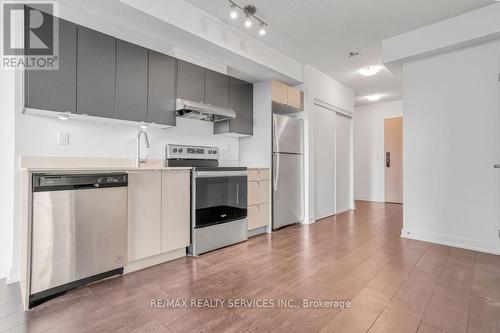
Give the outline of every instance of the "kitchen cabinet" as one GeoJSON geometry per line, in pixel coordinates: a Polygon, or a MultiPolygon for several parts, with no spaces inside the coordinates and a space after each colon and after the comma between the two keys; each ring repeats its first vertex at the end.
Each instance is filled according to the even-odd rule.
{"type": "Polygon", "coordinates": [[[229,107],[234,110],[236,114],[236,118],[234,119],[214,123],[214,134],[234,134],[244,136],[253,135],[253,84],[251,83],[234,78],[230,78],[230,103],[229,107]]]}
{"type": "Polygon", "coordinates": [[[148,86],[148,95],[147,118],[147,122],[172,126],[176,126],[175,101],[175,77],[177,62],[175,58],[150,50],[149,51],[149,63],[148,86]]]}
{"type": "Polygon", "coordinates": [[[301,110],[303,110],[304,106],[303,105],[303,93],[299,90],[293,87],[288,86],[287,89],[287,104],[292,107],[301,110]]]}
{"type": "Polygon", "coordinates": [[[167,170],[162,172],[162,194],[163,198],[162,215],[162,230],[161,234],[162,242],[162,252],[167,252],[189,246],[190,242],[190,180],[190,170],[167,170]]]}
{"type": "Polygon", "coordinates": [[[206,86],[205,91],[205,103],[210,105],[214,105],[219,107],[228,108],[230,103],[230,81],[228,76],[206,69],[205,81],[206,86]]]}
{"type": "Polygon", "coordinates": [[[271,205],[270,194],[271,189],[270,186],[270,170],[267,168],[253,168],[248,170],[248,230],[253,230],[267,226],[270,224],[270,209],[271,205]]]}
{"type": "Polygon", "coordinates": [[[158,171],[133,171],[129,172],[128,177],[129,184],[128,191],[128,261],[132,261],[141,259],[162,253],[162,173],[159,169],[158,171]]]}
{"type": "Polygon", "coordinates": [[[257,180],[248,182],[248,201],[252,204],[258,204],[267,203],[270,201],[269,186],[270,184],[268,180],[257,180]]]}
{"type": "Polygon", "coordinates": [[[272,100],[279,103],[284,104],[286,105],[288,101],[288,86],[285,84],[281,82],[277,81],[272,81],[271,85],[272,93],[272,100]]]}
{"type": "Polygon", "coordinates": [[[76,24],[54,17],[54,19],[59,21],[59,41],[58,70],[25,70],[25,107],[30,108],[62,112],[76,112],[76,72],[77,50],[77,28],[76,24]]]}
{"type": "Polygon", "coordinates": [[[116,39],[108,35],[80,26],[76,29],[78,30],[77,67],[77,113],[108,118],[115,118],[115,91],[116,39]]]}
{"type": "Polygon", "coordinates": [[[116,70],[116,118],[121,120],[140,121],[146,122],[148,117],[147,110],[148,64],[148,50],[142,47],[120,40],[117,41],[116,70]]]}
{"type": "Polygon", "coordinates": [[[270,211],[269,207],[269,203],[263,203],[261,204],[256,204],[248,207],[248,230],[252,230],[263,227],[269,225],[269,220],[270,222],[269,215],[270,211]]]}
{"type": "Polygon", "coordinates": [[[278,81],[272,81],[271,86],[271,90],[273,105],[273,111],[280,113],[291,113],[296,112],[303,111],[304,107],[304,97],[303,92],[295,88],[278,81]]]}
{"type": "Polygon", "coordinates": [[[196,102],[200,102],[204,103],[205,99],[205,76],[206,72],[205,68],[192,64],[182,60],[178,60],[176,89],[177,87],[177,98],[185,99],[196,102]]]}

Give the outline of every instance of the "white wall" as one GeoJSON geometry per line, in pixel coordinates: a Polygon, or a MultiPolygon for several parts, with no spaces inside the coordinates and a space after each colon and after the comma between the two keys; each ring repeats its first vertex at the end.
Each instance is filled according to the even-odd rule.
{"type": "Polygon", "coordinates": [[[498,232],[500,217],[500,171],[491,167],[500,161],[500,102],[500,84],[498,77],[500,66],[500,41],[491,42],[403,64],[404,106],[404,200],[405,204],[402,236],[500,254],[500,244],[498,232]]]}
{"type": "Polygon", "coordinates": [[[253,122],[253,136],[249,137],[240,138],[240,160],[241,164],[250,167],[272,168],[272,108],[271,85],[271,81],[263,81],[254,84],[253,105],[254,109],[253,122]]]}
{"type": "Polygon", "coordinates": [[[497,3],[439,22],[399,35],[392,37],[382,41],[382,58],[385,63],[414,59],[432,55],[440,51],[458,49],[466,46],[470,46],[481,41],[495,39],[500,36],[500,3],[497,3]]]}
{"type": "Polygon", "coordinates": [[[0,279],[5,278],[8,274],[11,263],[12,257],[13,225],[14,213],[13,209],[14,205],[14,167],[15,119],[14,115],[15,105],[15,87],[12,83],[14,82],[14,71],[0,70],[0,99],[2,102],[1,106],[0,129],[0,156],[2,156],[2,161],[0,164],[0,182],[2,189],[0,192],[0,279]]]}
{"type": "Polygon", "coordinates": [[[384,134],[384,119],[403,116],[403,101],[399,101],[387,102],[357,107],[354,114],[354,195],[357,200],[361,200],[385,202],[385,195],[384,134]]]}

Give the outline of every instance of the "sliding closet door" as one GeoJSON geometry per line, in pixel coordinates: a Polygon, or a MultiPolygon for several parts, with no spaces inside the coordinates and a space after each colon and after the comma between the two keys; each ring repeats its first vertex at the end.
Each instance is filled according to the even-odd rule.
{"type": "Polygon", "coordinates": [[[314,197],[315,201],[314,214],[316,219],[318,219],[335,214],[335,130],[335,112],[314,104],[313,126],[314,136],[314,197]]]}
{"type": "Polygon", "coordinates": [[[336,144],[335,154],[336,170],[336,192],[335,196],[336,200],[336,212],[339,213],[353,208],[352,168],[352,160],[351,149],[352,145],[351,118],[336,112],[335,126],[336,144]]]}

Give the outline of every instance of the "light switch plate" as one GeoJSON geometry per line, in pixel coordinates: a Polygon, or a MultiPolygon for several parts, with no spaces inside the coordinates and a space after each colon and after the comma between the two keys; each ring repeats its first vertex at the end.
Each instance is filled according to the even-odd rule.
{"type": "Polygon", "coordinates": [[[58,144],[61,145],[69,145],[69,132],[58,132],[58,144]]]}

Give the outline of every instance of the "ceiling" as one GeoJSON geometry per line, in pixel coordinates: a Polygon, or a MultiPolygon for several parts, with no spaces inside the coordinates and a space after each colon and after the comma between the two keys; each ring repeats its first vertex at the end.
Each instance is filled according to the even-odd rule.
{"type": "MultiPolygon", "coordinates": [[[[363,77],[357,73],[358,68],[381,63],[381,40],[400,34],[482,7],[493,4],[495,0],[253,0],[249,1],[235,0],[238,5],[254,4],[257,8],[257,16],[269,24],[267,35],[261,39],[255,31],[255,36],[268,45],[302,62],[313,66],[355,90],[356,94],[356,105],[372,104],[364,96],[377,93],[384,95],[378,102],[400,99],[402,95],[402,86],[400,80],[395,77],[385,68],[375,76],[363,77]],[[347,57],[351,50],[357,50],[359,55],[352,58],[347,57]]],[[[227,0],[185,0],[188,2],[244,31],[249,31],[242,26],[241,18],[234,22],[229,17],[229,4],[227,0]]]]}

